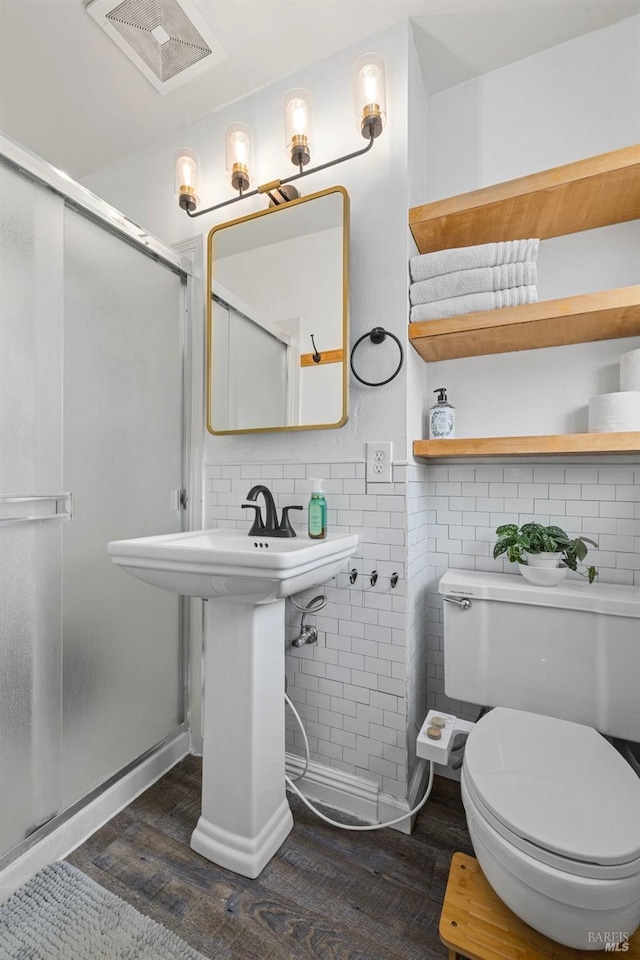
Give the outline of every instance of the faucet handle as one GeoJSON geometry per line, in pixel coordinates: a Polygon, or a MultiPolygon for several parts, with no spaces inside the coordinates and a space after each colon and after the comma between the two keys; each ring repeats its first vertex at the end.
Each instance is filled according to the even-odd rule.
{"type": "Polygon", "coordinates": [[[284,507],[282,511],[282,517],[279,525],[278,530],[281,531],[280,536],[287,537],[296,537],[297,535],[290,522],[289,515],[289,511],[294,510],[301,510],[304,508],[300,505],[290,505],[284,507]]]}
{"type": "Polygon", "coordinates": [[[264,529],[264,523],[262,517],[262,513],[260,505],[256,503],[245,503],[241,505],[243,509],[255,509],[255,516],[253,524],[248,534],[250,536],[255,536],[260,534],[264,529]]]}

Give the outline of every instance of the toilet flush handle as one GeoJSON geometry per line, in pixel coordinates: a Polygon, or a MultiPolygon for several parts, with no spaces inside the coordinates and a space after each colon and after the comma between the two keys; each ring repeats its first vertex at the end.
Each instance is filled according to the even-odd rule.
{"type": "Polygon", "coordinates": [[[467,598],[444,597],[444,602],[451,603],[455,604],[465,611],[471,608],[471,600],[467,598]]]}

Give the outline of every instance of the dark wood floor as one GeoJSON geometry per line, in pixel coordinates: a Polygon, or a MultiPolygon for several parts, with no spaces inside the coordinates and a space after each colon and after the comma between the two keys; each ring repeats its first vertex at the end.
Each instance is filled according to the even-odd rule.
{"type": "Polygon", "coordinates": [[[437,777],[431,797],[420,814],[412,837],[390,830],[354,834],[330,827],[312,815],[296,797],[291,800],[296,825],[284,845],[256,880],[249,880],[219,868],[190,850],[189,839],[199,814],[201,761],[189,756],[67,858],[71,863],[142,912],[165,925],[211,960],[421,960],[441,960],[448,955],[437,933],[451,855],[456,850],[472,853],[457,783],[437,777]]]}

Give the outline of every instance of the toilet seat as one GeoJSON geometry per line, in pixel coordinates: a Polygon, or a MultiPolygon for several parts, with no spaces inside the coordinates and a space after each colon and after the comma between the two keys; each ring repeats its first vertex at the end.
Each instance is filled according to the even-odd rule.
{"type": "Polygon", "coordinates": [[[462,769],[462,784],[469,802],[475,810],[477,816],[481,818],[506,841],[522,852],[542,863],[578,877],[600,880],[617,880],[640,875],[640,858],[626,863],[615,865],[601,865],[579,860],[563,857],[533,843],[511,830],[495,817],[478,796],[462,769]]]}
{"type": "Polygon", "coordinates": [[[640,780],[612,746],[592,728],[567,721],[505,708],[495,708],[477,723],[467,741],[463,774],[466,790],[478,814],[507,841],[533,858],[570,874],[586,878],[613,880],[640,874],[640,780]]]}

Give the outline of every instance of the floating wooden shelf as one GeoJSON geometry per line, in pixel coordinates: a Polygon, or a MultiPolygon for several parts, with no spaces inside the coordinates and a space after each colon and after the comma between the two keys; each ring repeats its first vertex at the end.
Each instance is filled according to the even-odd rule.
{"type": "MultiPolygon", "coordinates": [[[[409,221],[419,251],[426,252],[496,241],[536,237],[544,239],[640,218],[640,143],[629,147],[409,210],[409,221]]],[[[483,355],[640,335],[640,287],[634,286],[444,319],[410,324],[410,339],[422,358],[431,361],[483,355]]],[[[583,454],[640,454],[640,431],[621,433],[594,433],[540,436],[474,438],[450,440],[415,440],[414,455],[420,458],[508,457],[583,454]]]]}
{"type": "Polygon", "coordinates": [[[612,433],[591,433],[537,436],[473,438],[445,440],[414,440],[413,451],[415,457],[427,459],[485,457],[498,456],[503,457],[518,456],[578,454],[619,454],[640,453],[640,431],[612,433]]]}
{"type": "Polygon", "coordinates": [[[409,213],[409,223],[420,253],[497,241],[535,237],[545,239],[611,224],[640,218],[640,145],[636,144],[604,154],[411,209],[409,213]]]}
{"type": "Polygon", "coordinates": [[[427,362],[516,351],[635,336],[640,334],[640,286],[631,286],[589,294],[458,316],[451,318],[411,323],[409,327],[410,340],[421,357],[427,362]]]}

